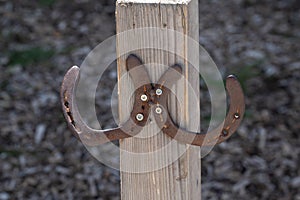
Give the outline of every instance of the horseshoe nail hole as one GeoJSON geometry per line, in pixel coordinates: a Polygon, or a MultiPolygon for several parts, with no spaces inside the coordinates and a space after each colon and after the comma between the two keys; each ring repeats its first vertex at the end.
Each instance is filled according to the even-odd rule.
{"type": "Polygon", "coordinates": [[[235,113],[234,116],[235,119],[239,119],[240,117],[239,113],[235,113]]]}
{"type": "Polygon", "coordinates": [[[67,114],[69,117],[71,123],[75,128],[75,122],[71,112],[67,112],[67,114]]]}
{"type": "Polygon", "coordinates": [[[66,102],[64,103],[65,107],[69,108],[69,104],[70,103],[66,102]]]}
{"type": "Polygon", "coordinates": [[[142,108],[143,111],[145,108],[145,106],[140,107],[142,108]]]}
{"type": "Polygon", "coordinates": [[[222,130],[222,134],[225,138],[227,136],[229,132],[227,131],[229,130],[224,129],[222,130]]]}

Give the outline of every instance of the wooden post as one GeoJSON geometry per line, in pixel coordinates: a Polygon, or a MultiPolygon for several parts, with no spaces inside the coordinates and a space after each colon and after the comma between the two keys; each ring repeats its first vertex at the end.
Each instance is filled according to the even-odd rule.
{"type": "MultiPolygon", "coordinates": [[[[140,135],[147,138],[131,138],[120,141],[120,149],[122,150],[120,158],[121,182],[121,198],[124,200],[139,200],[143,199],[156,200],[166,200],[201,199],[201,161],[200,148],[181,144],[176,142],[169,148],[163,149],[164,146],[170,143],[171,139],[167,136],[160,132],[156,133],[158,128],[154,126],[146,126],[140,135]],[[177,156],[179,158],[167,166],[157,170],[156,166],[177,156]],[[126,151],[138,154],[146,153],[143,157],[135,156],[125,153],[126,151]],[[147,152],[152,152],[158,149],[162,151],[158,154],[147,155],[147,152]],[[155,172],[148,169],[149,165],[154,166],[155,172]],[[145,173],[133,173],[136,171],[145,173]],[[147,171],[142,169],[147,167],[147,171]],[[180,152],[184,152],[182,156],[180,152]]],[[[184,75],[195,91],[191,91],[185,81],[179,81],[174,88],[176,99],[174,95],[170,101],[170,111],[173,119],[189,130],[197,131],[199,127],[200,112],[197,106],[195,106],[198,102],[194,99],[190,98],[190,94],[195,92],[199,95],[199,74],[190,66],[189,62],[198,63],[197,48],[190,49],[189,44],[187,39],[174,36],[168,33],[157,31],[155,37],[150,37],[147,32],[142,34],[138,34],[134,32],[130,33],[130,37],[134,34],[134,40],[128,36],[120,35],[117,36],[117,44],[119,91],[119,105],[120,121],[123,122],[129,117],[131,109],[132,102],[130,98],[134,90],[129,76],[126,72],[125,61],[129,53],[134,53],[140,57],[146,65],[149,74],[153,82],[156,82],[166,69],[164,66],[170,66],[176,63],[180,63],[183,65],[184,75]],[[163,42],[168,49],[174,50],[174,54],[161,50],[145,49],[146,44],[157,43],[163,42]],[[130,48],[131,46],[140,47],[127,53],[125,48],[130,48]],[[184,104],[179,106],[176,98],[184,104]]],[[[199,33],[198,0],[117,0],[116,8],[117,34],[130,30],[137,30],[140,28],[155,27],[162,30],[171,29],[190,37],[198,41],[199,33]]]]}

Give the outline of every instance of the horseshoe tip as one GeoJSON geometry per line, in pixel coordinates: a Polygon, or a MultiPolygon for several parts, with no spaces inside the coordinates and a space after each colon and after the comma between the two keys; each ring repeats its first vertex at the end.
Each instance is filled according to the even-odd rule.
{"type": "Polygon", "coordinates": [[[134,54],[130,54],[126,59],[126,67],[127,71],[128,71],[133,68],[137,66],[143,65],[142,64],[142,62],[140,58],[134,54]]]}
{"type": "Polygon", "coordinates": [[[72,66],[68,71],[67,74],[71,73],[75,73],[79,72],[80,68],[77,66],[76,65],[72,66]]]}
{"type": "Polygon", "coordinates": [[[134,54],[129,54],[127,58],[127,60],[132,59],[136,59],[141,60],[138,58],[139,57],[134,54]]]}
{"type": "Polygon", "coordinates": [[[237,77],[234,75],[229,75],[228,77],[227,75],[227,80],[231,79],[236,80],[237,80],[237,77]]]}
{"type": "Polygon", "coordinates": [[[79,67],[77,65],[73,65],[75,66],[72,66],[70,70],[79,70],[79,67]]]}
{"type": "Polygon", "coordinates": [[[176,64],[171,67],[180,73],[182,73],[182,69],[181,65],[177,64],[176,64]]]}
{"type": "Polygon", "coordinates": [[[80,69],[78,66],[74,66],[70,68],[67,72],[65,76],[65,80],[68,79],[72,79],[77,77],[79,73],[80,69]]]}

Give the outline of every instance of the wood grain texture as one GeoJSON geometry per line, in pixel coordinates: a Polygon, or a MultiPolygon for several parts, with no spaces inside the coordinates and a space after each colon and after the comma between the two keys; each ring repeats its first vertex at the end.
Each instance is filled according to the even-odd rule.
{"type": "MultiPolygon", "coordinates": [[[[138,137],[120,140],[121,155],[120,157],[121,179],[121,198],[124,200],[138,200],[142,199],[157,200],[166,200],[201,199],[201,161],[200,148],[181,144],[171,140],[169,137],[160,132],[151,119],[151,114],[149,126],[145,127],[138,137]],[[156,149],[161,151],[157,154],[148,154],[148,152],[154,152],[156,149]],[[147,171],[144,173],[132,173],[132,171],[147,171]],[[137,153],[134,155],[126,153],[130,152],[137,153]],[[161,165],[166,165],[164,168],[160,169],[161,165]],[[172,158],[179,158],[172,162],[172,158]],[[137,154],[140,155],[146,153],[142,156],[134,156],[137,154]],[[158,170],[149,171],[154,168],[158,170]],[[166,146],[167,144],[168,148],[162,148],[166,146]],[[172,163],[167,165],[168,161],[172,163]]],[[[169,102],[169,109],[174,120],[179,124],[189,130],[198,131],[200,114],[197,104],[199,103],[197,98],[190,98],[192,93],[199,94],[199,76],[187,61],[192,61],[197,63],[197,48],[190,49],[189,44],[185,38],[179,37],[175,34],[164,34],[165,32],[155,31],[155,39],[146,32],[139,34],[132,32],[130,36],[122,35],[117,36],[118,73],[119,85],[119,107],[120,123],[124,122],[129,117],[133,102],[131,97],[134,91],[132,82],[126,70],[125,61],[129,53],[133,53],[139,56],[145,64],[152,82],[156,82],[165,71],[166,67],[180,62],[183,66],[184,76],[195,91],[191,91],[184,79],[180,80],[172,89],[174,92],[169,102]],[[175,53],[170,53],[162,50],[146,49],[144,47],[154,43],[162,44],[169,50],[175,53]],[[139,48],[130,52],[126,52],[126,49],[132,46],[139,48]],[[130,37],[134,34],[134,40],[130,37]]],[[[199,32],[198,5],[198,0],[183,1],[177,0],[161,0],[164,4],[149,3],[148,1],[137,0],[133,1],[123,0],[118,0],[116,8],[117,33],[121,33],[128,30],[135,30],[146,27],[156,27],[162,29],[169,29],[174,30],[193,38],[198,42],[199,32]]]]}
{"type": "Polygon", "coordinates": [[[192,1],[190,0],[117,0],[117,3],[144,3],[148,3],[165,4],[188,4],[192,1]]]}

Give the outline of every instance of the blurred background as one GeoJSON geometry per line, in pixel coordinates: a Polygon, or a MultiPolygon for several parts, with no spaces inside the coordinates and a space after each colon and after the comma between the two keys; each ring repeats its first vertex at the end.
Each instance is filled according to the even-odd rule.
{"type": "MultiPolygon", "coordinates": [[[[120,199],[119,172],[107,167],[96,161],[68,130],[62,114],[59,98],[60,84],[67,69],[74,64],[80,65],[87,54],[102,41],[115,34],[115,0],[75,0],[71,2],[64,0],[14,0],[10,1],[0,0],[0,150],[0,200],[21,199],[120,199]]],[[[246,116],[237,133],[226,142],[215,147],[213,151],[202,160],[202,198],[214,200],[221,199],[237,199],[300,200],[300,74],[300,0],[200,0],[200,42],[210,54],[224,76],[233,73],[237,75],[242,83],[246,97],[246,116]]],[[[101,123],[106,127],[114,126],[111,110],[111,94],[117,78],[116,65],[114,62],[100,82],[97,97],[97,110],[101,123]]],[[[204,84],[201,98],[202,120],[205,125],[209,117],[209,98],[204,84]]]]}

